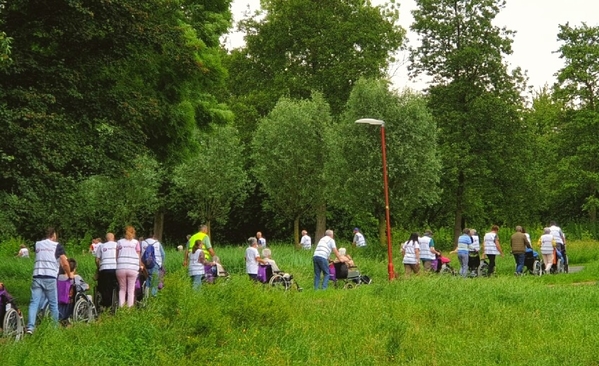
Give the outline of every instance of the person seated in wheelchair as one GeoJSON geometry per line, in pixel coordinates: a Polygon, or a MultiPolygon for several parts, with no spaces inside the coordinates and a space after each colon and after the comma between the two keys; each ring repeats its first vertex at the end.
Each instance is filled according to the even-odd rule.
{"type": "Polygon", "coordinates": [[[262,256],[264,261],[266,265],[270,265],[273,274],[279,274],[285,277],[286,278],[292,278],[292,275],[288,273],[281,271],[277,264],[276,263],[272,258],[272,253],[271,249],[267,248],[264,248],[262,252],[262,256]]]}
{"type": "Polygon", "coordinates": [[[11,295],[6,289],[4,283],[0,282],[0,334],[3,329],[4,320],[7,310],[11,308],[16,310],[20,315],[21,313],[16,304],[16,303],[11,295]]]}
{"type": "Polygon", "coordinates": [[[527,247],[525,251],[525,259],[524,264],[527,269],[528,269],[529,273],[533,273],[534,269],[534,262],[538,260],[539,260],[539,256],[538,252],[534,251],[531,247],[527,247]]]}
{"type": "Polygon", "coordinates": [[[356,266],[352,258],[349,254],[347,254],[346,248],[341,247],[343,248],[339,248],[339,252],[340,256],[335,258],[334,263],[344,263],[347,265],[348,269],[356,268],[356,266]]]}
{"type": "Polygon", "coordinates": [[[85,282],[81,276],[76,273],[77,267],[77,262],[74,258],[69,258],[68,261],[71,273],[75,276],[72,280],[65,274],[62,268],[60,268],[57,280],[59,319],[63,321],[67,320],[72,315],[76,293],[88,291],[90,286],[85,282]]]}

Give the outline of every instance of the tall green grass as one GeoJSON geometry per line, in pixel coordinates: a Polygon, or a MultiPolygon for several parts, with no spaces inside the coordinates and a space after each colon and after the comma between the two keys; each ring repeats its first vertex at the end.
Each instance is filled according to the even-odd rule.
{"type": "MultiPolygon", "coordinates": [[[[361,270],[373,278],[373,284],[351,290],[331,289],[324,291],[312,291],[312,252],[294,250],[290,244],[272,247],[274,256],[281,268],[293,274],[305,291],[278,292],[260,284],[252,284],[247,278],[243,261],[244,247],[215,248],[232,279],[212,285],[204,285],[199,293],[192,290],[185,269],[181,267],[184,253],[168,251],[166,287],[144,309],[120,310],[115,316],[103,315],[95,324],[79,324],[66,328],[56,328],[49,322],[43,323],[33,335],[18,343],[0,340],[0,358],[2,365],[78,364],[91,365],[167,364],[264,365],[391,365],[402,364],[423,365],[591,365],[599,363],[595,345],[599,345],[599,320],[596,315],[598,289],[596,285],[573,285],[573,283],[595,281],[599,274],[599,265],[593,263],[599,254],[599,249],[594,242],[571,242],[569,249],[571,254],[585,270],[575,274],[538,277],[526,276],[517,278],[513,276],[513,257],[498,258],[498,277],[466,279],[425,274],[388,283],[385,251],[372,246],[364,251],[349,249],[361,270]]],[[[32,262],[11,258],[0,258],[0,281],[5,281],[25,310],[28,302],[32,262]]],[[[79,255],[80,273],[91,280],[93,261],[89,255],[79,255]]],[[[396,270],[402,274],[401,258],[396,250],[395,256],[396,270]]]]}

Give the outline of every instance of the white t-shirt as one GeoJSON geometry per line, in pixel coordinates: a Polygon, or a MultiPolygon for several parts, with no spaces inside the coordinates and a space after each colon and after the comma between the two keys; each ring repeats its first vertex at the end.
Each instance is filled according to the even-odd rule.
{"type": "Polygon", "coordinates": [[[401,246],[404,250],[404,256],[403,263],[406,264],[417,264],[418,260],[416,256],[416,249],[420,250],[419,249],[419,243],[417,242],[407,241],[401,246]]]}
{"type": "Polygon", "coordinates": [[[563,244],[563,241],[562,236],[564,235],[560,227],[554,225],[550,227],[550,231],[554,238],[557,244],[563,244]]]}
{"type": "Polygon", "coordinates": [[[258,249],[254,247],[248,247],[246,250],[246,273],[251,274],[258,274],[259,263],[256,258],[260,257],[258,249]]]}
{"type": "Polygon", "coordinates": [[[323,236],[318,243],[313,256],[328,259],[331,253],[336,247],[335,240],[329,236],[323,236]]]}
{"type": "Polygon", "coordinates": [[[300,243],[303,249],[308,250],[312,249],[311,248],[312,243],[311,241],[311,237],[306,234],[302,236],[300,243]]]}

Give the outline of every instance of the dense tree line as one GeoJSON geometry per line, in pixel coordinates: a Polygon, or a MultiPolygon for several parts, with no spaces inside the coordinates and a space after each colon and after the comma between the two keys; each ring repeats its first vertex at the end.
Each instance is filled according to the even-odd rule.
{"type": "Polygon", "coordinates": [[[564,223],[596,223],[599,194],[598,140],[599,26],[564,24],[558,28],[559,53],[565,62],[555,85],[542,88],[528,98],[523,73],[506,65],[514,34],[494,22],[505,3],[501,0],[418,0],[412,28],[420,37],[421,45],[410,50],[411,73],[430,75],[431,83],[423,93],[393,90],[384,73],[404,42],[405,30],[397,25],[399,5],[374,6],[363,0],[262,0],[262,11],[243,20],[238,27],[245,35],[245,45],[228,53],[219,41],[232,27],[230,1],[165,0],[67,1],[18,0],[0,3],[0,124],[0,235],[36,238],[44,226],[56,225],[67,238],[96,237],[108,229],[119,232],[126,223],[136,225],[143,234],[152,230],[172,241],[180,241],[200,223],[208,223],[217,241],[236,242],[260,229],[272,239],[298,240],[298,231],[306,227],[318,237],[328,227],[343,229],[359,226],[372,236],[385,237],[379,128],[355,124],[354,120],[369,116],[386,122],[392,224],[397,228],[453,227],[456,236],[463,226],[514,225],[542,225],[552,218],[564,223]]]}

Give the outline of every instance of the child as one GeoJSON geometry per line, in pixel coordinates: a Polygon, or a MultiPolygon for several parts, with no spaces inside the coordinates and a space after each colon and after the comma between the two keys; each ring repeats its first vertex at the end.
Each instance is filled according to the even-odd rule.
{"type": "MultiPolygon", "coordinates": [[[[68,319],[72,312],[74,304],[73,302],[74,298],[74,293],[71,292],[72,285],[71,281],[61,268],[57,279],[58,295],[59,319],[64,321],[68,319]]],[[[76,260],[69,257],[68,261],[71,273],[73,273],[74,277],[73,281],[74,281],[75,288],[81,288],[81,290],[86,291],[89,289],[89,285],[82,279],[82,277],[76,274],[77,264],[76,260]]]]}
{"type": "Polygon", "coordinates": [[[1,333],[4,322],[4,318],[6,313],[6,306],[9,304],[16,310],[20,313],[13,298],[7,290],[2,282],[0,282],[0,331],[1,333]]]}
{"type": "Polygon", "coordinates": [[[188,272],[191,279],[192,279],[193,289],[196,290],[200,288],[202,280],[205,274],[205,267],[209,268],[215,264],[211,263],[206,260],[204,252],[202,249],[202,240],[197,240],[192,248],[192,252],[189,258],[188,272]]]}
{"type": "Polygon", "coordinates": [[[29,251],[26,245],[21,243],[19,252],[17,254],[18,257],[25,258],[29,258],[29,251]]]}

